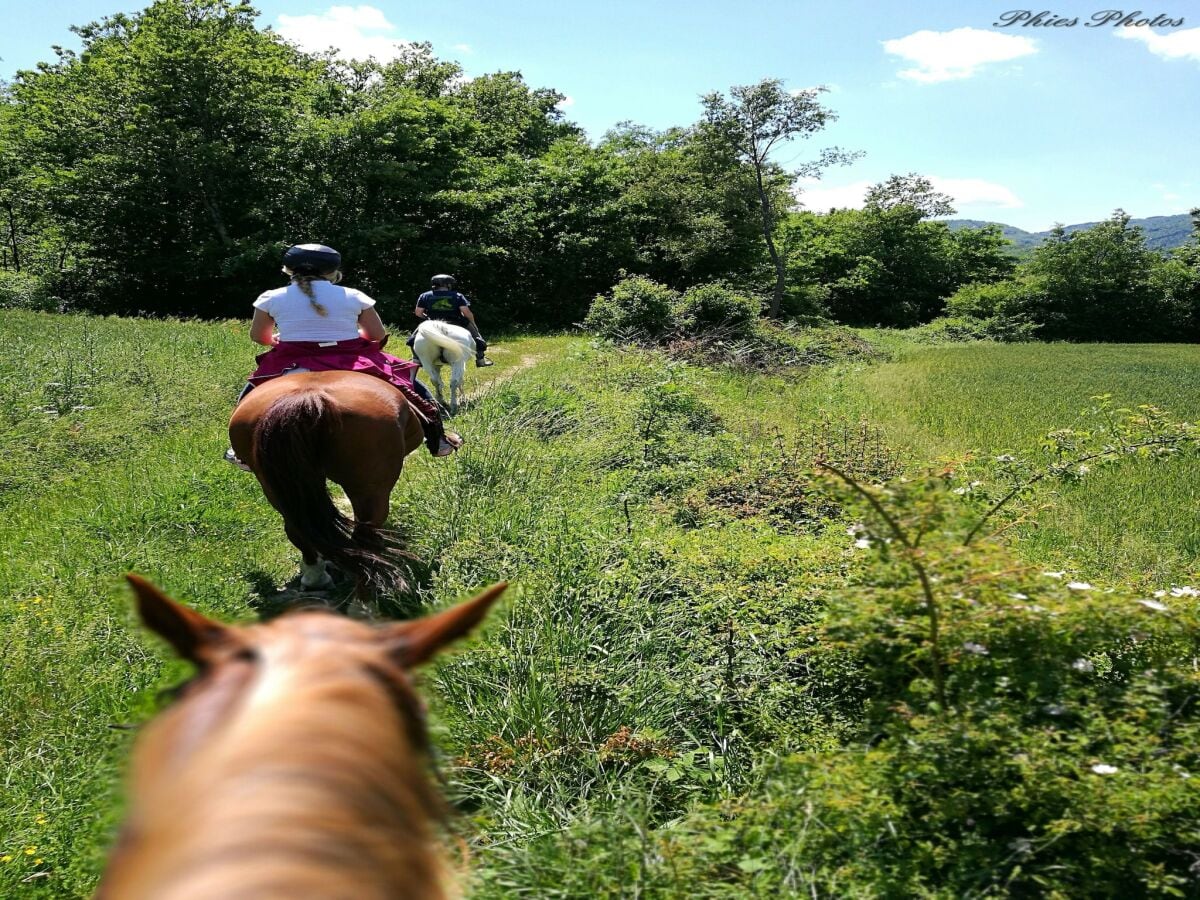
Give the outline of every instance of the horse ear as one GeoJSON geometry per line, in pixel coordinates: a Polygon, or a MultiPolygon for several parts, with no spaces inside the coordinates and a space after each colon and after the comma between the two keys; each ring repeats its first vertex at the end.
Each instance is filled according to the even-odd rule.
{"type": "Polygon", "coordinates": [[[203,664],[207,656],[206,650],[215,644],[225,642],[232,633],[232,629],[172,600],[153,584],[138,575],[129,574],[125,577],[135,592],[139,615],[146,626],[169,643],[179,656],[198,665],[203,664]]]}
{"type": "Polygon", "coordinates": [[[507,587],[507,582],[499,582],[487,588],[474,598],[431,616],[390,626],[386,629],[387,637],[396,644],[393,654],[398,664],[405,668],[411,668],[427,661],[447,645],[464,636],[482,621],[491,606],[507,587]]]}

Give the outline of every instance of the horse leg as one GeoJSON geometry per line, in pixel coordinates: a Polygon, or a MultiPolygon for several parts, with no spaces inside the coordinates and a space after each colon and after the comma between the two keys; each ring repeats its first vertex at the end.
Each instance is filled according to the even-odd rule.
{"type": "MultiPolygon", "coordinates": [[[[385,492],[362,494],[347,494],[353,509],[355,521],[354,540],[360,545],[374,549],[378,539],[374,530],[384,527],[389,513],[390,489],[385,492]]],[[[376,595],[361,580],[356,586],[355,595],[348,608],[348,612],[353,618],[376,619],[381,615],[376,595]]]]}
{"type": "Polygon", "coordinates": [[[386,522],[389,512],[389,492],[383,492],[349,496],[355,519],[356,524],[373,528],[382,528],[386,522]]]}
{"type": "Polygon", "coordinates": [[[451,403],[450,410],[452,415],[457,413],[463,383],[465,376],[466,360],[464,359],[453,364],[451,368],[451,380],[450,384],[451,396],[451,403]]]}
{"type": "Polygon", "coordinates": [[[290,540],[301,552],[301,587],[307,590],[323,590],[333,586],[333,580],[327,569],[328,563],[314,550],[302,544],[293,531],[285,524],[285,530],[290,540]]]}
{"type": "Polygon", "coordinates": [[[440,404],[445,405],[445,400],[443,390],[443,382],[440,373],[440,367],[435,365],[431,369],[431,380],[433,385],[436,398],[440,404]]]}

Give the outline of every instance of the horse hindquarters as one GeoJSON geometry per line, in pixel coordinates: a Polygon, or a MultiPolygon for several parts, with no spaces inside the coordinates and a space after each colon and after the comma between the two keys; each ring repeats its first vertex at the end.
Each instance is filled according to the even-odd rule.
{"type": "Polygon", "coordinates": [[[306,569],[312,568],[318,555],[355,576],[360,583],[387,589],[402,581],[399,569],[386,558],[387,544],[369,524],[357,525],[337,509],[330,497],[326,483],[329,462],[334,457],[342,422],[336,405],[327,393],[318,389],[284,394],[273,401],[253,426],[253,468],[270,503],[281,513],[289,540],[305,555],[306,569]]]}

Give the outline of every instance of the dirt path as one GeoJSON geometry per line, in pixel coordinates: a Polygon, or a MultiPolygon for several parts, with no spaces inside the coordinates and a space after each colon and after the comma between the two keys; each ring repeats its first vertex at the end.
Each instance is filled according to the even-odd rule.
{"type": "MultiPolygon", "coordinates": [[[[538,363],[544,356],[530,354],[526,354],[521,356],[518,364],[510,368],[498,372],[486,382],[480,385],[475,389],[464,394],[465,405],[469,406],[481,399],[496,387],[503,384],[519,373],[529,369],[538,363]]],[[[501,352],[497,350],[497,355],[501,352]]]]}

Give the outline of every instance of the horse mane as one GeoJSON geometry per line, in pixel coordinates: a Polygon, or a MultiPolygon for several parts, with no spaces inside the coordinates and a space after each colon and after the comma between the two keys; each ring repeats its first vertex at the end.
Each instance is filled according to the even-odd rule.
{"type": "Polygon", "coordinates": [[[183,691],[180,700],[149,727],[138,744],[133,770],[134,805],[99,898],[181,900],[233,896],[351,896],[356,898],[443,897],[449,886],[432,825],[444,816],[444,807],[428,776],[427,740],[422,707],[403,668],[389,657],[381,642],[365,640],[370,628],[329,614],[309,611],[285,615],[267,624],[233,630],[248,642],[201,672],[183,691]]]}

